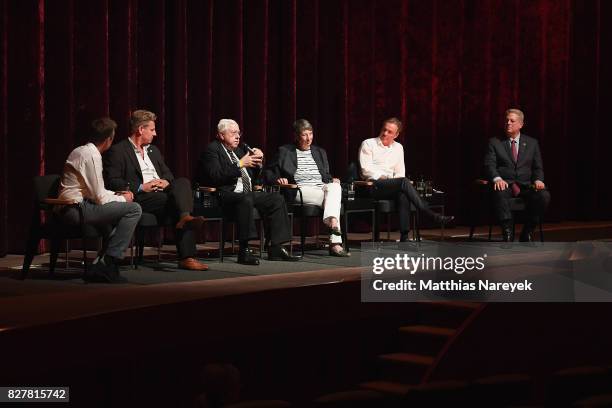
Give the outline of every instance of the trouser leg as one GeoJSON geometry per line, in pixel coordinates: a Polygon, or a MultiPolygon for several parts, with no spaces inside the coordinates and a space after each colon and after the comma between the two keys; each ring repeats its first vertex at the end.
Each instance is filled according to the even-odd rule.
{"type": "Polygon", "coordinates": [[[291,230],[286,206],[284,198],[280,194],[260,192],[253,194],[253,201],[255,206],[262,217],[264,217],[270,226],[270,242],[272,246],[278,245],[290,241],[291,237],[291,230]]]}
{"type": "MultiPolygon", "coordinates": [[[[106,254],[116,258],[122,258],[125,250],[128,247],[135,228],[140,218],[142,211],[139,203],[131,203],[113,202],[102,205],[95,204],[85,200],[81,205],[85,223],[89,225],[98,226],[102,227],[111,225],[113,228],[109,236],[108,244],[106,250],[106,254]]],[[[68,208],[63,215],[64,220],[68,223],[75,225],[79,224],[79,216],[77,208],[68,208]]]]}

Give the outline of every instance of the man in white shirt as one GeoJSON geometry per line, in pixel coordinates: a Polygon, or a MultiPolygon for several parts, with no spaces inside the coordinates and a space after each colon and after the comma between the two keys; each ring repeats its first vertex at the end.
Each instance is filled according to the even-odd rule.
{"type": "MultiPolygon", "coordinates": [[[[105,189],[102,173],[102,153],[109,149],[112,144],[117,124],[111,118],[101,118],[93,121],[91,131],[90,142],[73,150],[66,160],[61,180],[59,198],[73,200],[79,203],[86,224],[103,227],[110,225],[113,229],[108,238],[106,246],[99,255],[99,260],[88,272],[84,279],[90,281],[115,283],[126,282],[119,274],[118,260],[122,258],[125,250],[128,246],[135,228],[141,216],[141,208],[139,204],[133,202],[133,194],[128,191],[113,192],[105,189]]],[[[79,210],[73,206],[56,208],[64,222],[75,225],[79,224],[79,210]]]]}
{"type": "Polygon", "coordinates": [[[361,145],[359,153],[359,158],[361,170],[361,177],[365,180],[374,181],[374,197],[378,199],[397,199],[400,227],[400,241],[407,241],[410,223],[410,202],[423,213],[433,218],[435,222],[444,225],[453,220],[454,216],[443,216],[430,210],[426,202],[424,202],[405,175],[404,153],[403,146],[395,140],[401,132],[402,124],[399,119],[393,117],[384,121],[378,137],[364,140],[361,145]]]}

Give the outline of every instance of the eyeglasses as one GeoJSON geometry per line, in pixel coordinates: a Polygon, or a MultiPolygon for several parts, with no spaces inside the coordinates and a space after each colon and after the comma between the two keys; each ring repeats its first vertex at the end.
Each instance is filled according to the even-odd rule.
{"type": "Polygon", "coordinates": [[[232,130],[229,131],[227,132],[233,135],[237,135],[242,136],[243,134],[243,132],[241,131],[230,131],[232,130]]]}

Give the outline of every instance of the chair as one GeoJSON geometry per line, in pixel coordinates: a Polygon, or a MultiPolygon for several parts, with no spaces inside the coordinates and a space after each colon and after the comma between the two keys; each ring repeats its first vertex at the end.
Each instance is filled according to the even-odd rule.
{"type": "MultiPolygon", "coordinates": [[[[320,219],[323,215],[323,209],[318,206],[303,203],[302,191],[297,184],[284,184],[279,186],[283,191],[297,190],[297,195],[299,195],[299,202],[294,201],[290,203],[287,199],[288,194],[284,194],[288,205],[288,211],[291,215],[293,219],[294,216],[300,218],[300,235],[301,255],[304,256],[306,236],[307,222],[308,218],[316,217],[320,219]]],[[[318,227],[316,235],[318,240],[318,227]]]]}
{"type": "Polygon", "coordinates": [[[83,262],[85,274],[87,270],[87,257],[85,239],[90,238],[98,238],[107,236],[110,231],[102,227],[96,227],[86,224],[81,208],[78,203],[73,200],[61,200],[56,198],[59,192],[60,176],[55,174],[35,177],[33,181],[34,187],[34,205],[31,224],[26,245],[26,252],[20,278],[25,280],[41,239],[49,239],[51,243],[51,249],[49,275],[53,277],[62,239],[63,240],[78,239],[83,240],[83,262]],[[75,206],[79,212],[79,225],[75,226],[64,224],[53,210],[55,205],[75,206]]]}
{"type": "Polygon", "coordinates": [[[151,213],[143,212],[135,230],[131,250],[131,264],[134,269],[138,269],[138,264],[143,262],[145,234],[147,230],[157,230],[157,261],[160,262],[161,258],[161,247],[163,243],[163,229],[165,226],[169,226],[173,224],[173,219],[170,217],[160,220],[155,214],[151,213]],[[136,247],[136,256],[134,256],[134,243],[136,247]]]}
{"type": "MultiPolygon", "coordinates": [[[[371,198],[375,212],[375,222],[373,223],[374,241],[380,241],[380,227],[382,215],[386,216],[387,226],[387,240],[390,240],[390,227],[391,215],[397,212],[397,205],[395,200],[373,198],[373,193],[374,183],[371,181],[364,181],[360,180],[361,169],[358,162],[351,162],[348,167],[347,174],[347,182],[352,183],[359,188],[361,198],[371,198]]],[[[411,204],[411,214],[410,223],[414,239],[420,242],[419,211],[415,206],[411,204]]]]}
{"type": "MultiPolygon", "coordinates": [[[[475,202],[472,206],[470,227],[469,240],[472,241],[479,214],[484,210],[488,215],[488,223],[489,227],[488,234],[488,241],[491,241],[493,224],[495,219],[493,212],[493,207],[491,197],[491,189],[489,181],[482,179],[476,179],[473,183],[475,202]]],[[[515,235],[515,231],[517,215],[525,212],[527,206],[525,200],[519,197],[514,197],[509,199],[510,209],[513,214],[512,233],[513,238],[515,235]]],[[[538,221],[538,225],[540,237],[540,241],[544,242],[542,219],[540,217],[538,221]]]]}
{"type": "MultiPolygon", "coordinates": [[[[235,219],[232,212],[225,211],[219,202],[218,195],[219,191],[214,187],[196,186],[196,191],[201,194],[195,194],[194,211],[194,215],[203,216],[207,222],[219,222],[219,254],[220,262],[224,263],[224,249],[226,240],[225,229],[225,224],[235,224],[235,219]]],[[[264,245],[264,229],[263,220],[257,210],[253,207],[253,217],[255,221],[259,221],[260,225],[260,245],[259,247],[260,257],[263,257],[264,245]]],[[[233,253],[235,238],[235,226],[232,225],[232,251],[233,253]]]]}

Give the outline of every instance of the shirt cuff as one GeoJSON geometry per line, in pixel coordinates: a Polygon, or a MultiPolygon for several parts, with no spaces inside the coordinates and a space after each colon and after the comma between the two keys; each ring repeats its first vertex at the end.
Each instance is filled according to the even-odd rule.
{"type": "Polygon", "coordinates": [[[492,180],[494,183],[498,181],[502,180],[502,178],[498,176],[492,179],[494,180],[492,180]]]}

